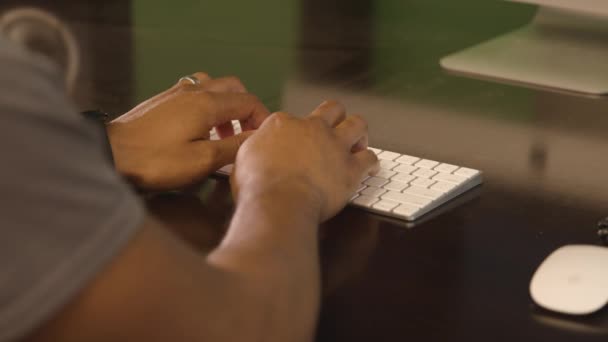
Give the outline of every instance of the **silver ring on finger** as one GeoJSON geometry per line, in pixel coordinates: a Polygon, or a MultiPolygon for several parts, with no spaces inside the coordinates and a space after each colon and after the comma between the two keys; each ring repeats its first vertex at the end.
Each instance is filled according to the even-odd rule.
{"type": "Polygon", "coordinates": [[[189,76],[185,76],[179,79],[179,82],[186,81],[190,82],[193,85],[200,85],[201,83],[201,82],[197,77],[190,75],[189,76]]]}

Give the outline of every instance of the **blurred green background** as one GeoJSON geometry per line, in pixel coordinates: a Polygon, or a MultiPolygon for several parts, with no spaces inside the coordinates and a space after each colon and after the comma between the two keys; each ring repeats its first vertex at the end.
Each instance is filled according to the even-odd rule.
{"type": "MultiPolygon", "coordinates": [[[[298,40],[302,33],[301,17],[304,0],[270,0],[258,1],[236,0],[215,1],[177,0],[169,3],[157,0],[133,0],[135,34],[137,100],[141,101],[173,84],[179,76],[196,71],[207,71],[213,76],[236,75],[273,110],[280,109],[283,84],[297,73],[298,40]]],[[[449,76],[442,71],[438,63],[441,57],[520,27],[530,21],[534,13],[534,6],[503,1],[471,0],[450,1],[440,0],[372,0],[371,21],[370,64],[367,71],[372,75],[368,91],[397,99],[464,108],[477,108],[476,112],[482,112],[509,120],[529,120],[532,116],[531,91],[520,88],[449,76]]],[[[341,6],[349,6],[349,2],[343,1],[343,5],[330,7],[336,12],[341,6]]],[[[323,2],[317,1],[320,11],[324,11],[323,2]]],[[[338,18],[332,25],[342,25],[338,18]]]]}
{"type": "Polygon", "coordinates": [[[256,1],[228,0],[218,1],[178,0],[170,2],[157,0],[133,0],[134,11],[136,74],[136,94],[138,102],[174,84],[180,76],[190,74],[196,71],[207,71],[212,77],[229,76],[239,76],[251,91],[263,99],[269,106],[277,108],[279,105],[283,80],[294,67],[298,21],[297,0],[272,0],[256,1]]]}
{"type": "Polygon", "coordinates": [[[463,108],[469,113],[483,112],[487,115],[494,115],[514,120],[529,120],[532,116],[531,107],[531,92],[527,89],[447,75],[439,65],[439,60],[447,55],[477,44],[525,25],[531,20],[535,12],[534,6],[504,1],[470,0],[448,1],[434,0],[398,1],[400,0],[374,1],[376,10],[374,21],[375,42],[372,69],[375,76],[375,88],[379,94],[389,94],[394,97],[429,103],[436,105],[463,108]],[[500,111],[496,109],[499,102],[500,111]]]}

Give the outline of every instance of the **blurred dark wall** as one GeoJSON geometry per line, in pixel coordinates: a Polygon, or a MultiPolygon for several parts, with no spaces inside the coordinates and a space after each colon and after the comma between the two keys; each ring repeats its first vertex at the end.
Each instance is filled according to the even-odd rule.
{"type": "Polygon", "coordinates": [[[355,87],[366,86],[371,80],[369,71],[372,63],[373,39],[374,2],[370,0],[335,0],[331,1],[319,0],[301,0],[300,24],[301,23],[298,45],[298,63],[301,77],[309,81],[336,82],[345,87],[355,87]]]}
{"type": "Polygon", "coordinates": [[[114,114],[122,113],[133,105],[134,89],[133,52],[131,0],[84,1],[74,0],[3,0],[0,4],[0,16],[17,8],[35,7],[44,10],[57,17],[70,28],[76,37],[81,57],[81,63],[76,81],[71,96],[80,109],[102,109],[114,114]]]}

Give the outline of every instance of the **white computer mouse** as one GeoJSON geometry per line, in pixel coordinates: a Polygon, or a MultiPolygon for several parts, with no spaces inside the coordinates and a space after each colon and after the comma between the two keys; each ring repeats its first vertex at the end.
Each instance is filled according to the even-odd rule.
{"type": "Polygon", "coordinates": [[[567,245],[558,249],[545,259],[535,273],[530,284],[530,293],[534,301],[543,308],[562,313],[576,315],[590,314],[604,307],[608,302],[608,248],[589,245],[567,245]]]}

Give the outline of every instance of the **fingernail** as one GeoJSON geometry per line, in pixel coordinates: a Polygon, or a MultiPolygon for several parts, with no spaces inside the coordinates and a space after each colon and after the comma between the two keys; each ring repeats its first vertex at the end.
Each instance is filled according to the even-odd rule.
{"type": "Polygon", "coordinates": [[[321,105],[321,106],[325,106],[334,105],[341,104],[338,101],[331,99],[327,100],[325,100],[321,105]]]}

